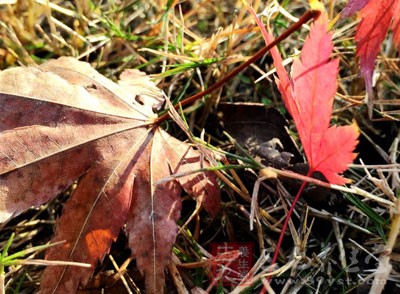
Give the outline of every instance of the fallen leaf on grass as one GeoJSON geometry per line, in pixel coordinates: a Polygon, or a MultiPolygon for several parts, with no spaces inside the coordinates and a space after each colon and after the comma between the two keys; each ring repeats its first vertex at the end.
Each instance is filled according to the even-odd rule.
{"type": "MultiPolygon", "coordinates": [[[[353,161],[356,155],[353,151],[356,146],[359,133],[357,125],[343,126],[330,126],[334,96],[337,86],[337,79],[339,60],[330,60],[333,48],[332,34],[327,31],[327,16],[322,3],[312,0],[311,5],[321,13],[310,27],[310,32],[303,45],[300,58],[294,61],[292,67],[291,78],[284,67],[282,59],[276,47],[270,50],[278,77],[276,83],[286,107],[293,118],[296,127],[306,155],[309,167],[307,176],[311,176],[315,172],[321,172],[330,183],[340,185],[350,181],[340,175],[347,169],[349,164],[353,161]]],[[[298,191],[287,213],[271,262],[272,266],[277,260],[286,229],[297,202],[305,188],[307,182],[303,182],[298,191]]],[[[243,1],[257,22],[267,45],[273,41],[273,37],[265,28],[253,9],[247,3],[243,1]]],[[[260,293],[265,293],[268,289],[263,287],[260,293]]],[[[268,280],[272,278],[273,272],[268,280]]]]}
{"type": "MultiPolygon", "coordinates": [[[[341,126],[330,126],[333,107],[333,101],[337,86],[337,79],[339,60],[330,60],[333,48],[332,40],[332,34],[327,31],[327,15],[323,11],[316,21],[311,25],[310,32],[303,46],[300,59],[296,59],[293,63],[290,77],[283,65],[282,58],[275,46],[271,52],[278,77],[276,81],[283,100],[294,121],[308,161],[309,169],[309,175],[317,171],[321,172],[330,183],[341,185],[350,181],[339,174],[347,170],[349,164],[353,162],[356,156],[353,152],[357,144],[357,139],[359,134],[357,125],[341,126]]],[[[249,11],[254,15],[263,34],[266,44],[272,42],[273,38],[267,31],[253,10],[249,11]]]]}
{"type": "Polygon", "coordinates": [[[392,27],[394,44],[398,47],[400,46],[400,0],[350,0],[343,12],[343,16],[346,17],[350,16],[361,9],[360,17],[361,21],[358,26],[355,38],[357,45],[357,55],[360,59],[361,72],[365,80],[366,90],[368,94],[370,117],[372,114],[372,99],[374,95],[373,90],[373,74],[375,66],[375,60],[380,50],[381,45],[385,38],[388,30],[392,23],[392,27]]]}
{"type": "Polygon", "coordinates": [[[159,108],[162,103],[162,93],[142,74],[136,71],[124,72],[119,86],[98,73],[86,63],[70,58],[59,58],[36,68],[14,68],[0,72],[0,104],[2,111],[0,122],[0,222],[5,221],[33,206],[38,206],[52,199],[79,178],[78,186],[64,207],[62,216],[57,221],[56,232],[52,242],[66,240],[65,244],[47,250],[45,259],[92,263],[91,269],[67,266],[49,267],[45,269],[41,283],[41,293],[75,293],[79,285],[85,285],[89,280],[97,263],[102,261],[124,224],[129,238],[129,245],[140,269],[146,279],[146,293],[162,293],[164,285],[164,269],[168,262],[177,232],[176,222],[181,208],[180,196],[182,188],[197,198],[211,215],[215,215],[219,207],[219,192],[217,184],[212,172],[188,173],[209,166],[200,160],[200,154],[190,146],[172,137],[151,122],[155,116],[152,109],[159,108]],[[169,181],[159,181],[174,174],[184,172],[189,175],[169,181]]]}

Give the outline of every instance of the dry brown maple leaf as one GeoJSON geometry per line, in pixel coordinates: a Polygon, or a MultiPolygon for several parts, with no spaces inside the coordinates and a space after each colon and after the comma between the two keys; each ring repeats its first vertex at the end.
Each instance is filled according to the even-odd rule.
{"type": "Polygon", "coordinates": [[[219,206],[219,189],[213,174],[209,172],[190,173],[208,165],[200,160],[200,154],[188,145],[170,136],[164,131],[151,123],[154,114],[151,108],[160,107],[163,101],[161,92],[149,81],[148,77],[137,71],[127,71],[122,74],[118,85],[101,75],[86,63],[65,57],[45,63],[41,67],[13,68],[0,72],[0,108],[2,112],[0,119],[0,223],[5,221],[33,206],[38,206],[50,200],[79,178],[78,186],[64,207],[62,216],[58,219],[54,241],[67,240],[63,245],[50,248],[46,253],[46,259],[91,263],[92,268],[58,266],[46,268],[43,275],[40,293],[74,293],[80,285],[85,285],[93,274],[94,266],[103,259],[122,227],[126,224],[125,231],[129,238],[129,245],[138,265],[146,280],[146,293],[162,293],[164,284],[164,268],[168,262],[177,232],[176,222],[181,210],[181,192],[182,188],[197,198],[211,215],[215,215],[219,206]],[[168,181],[160,181],[176,173],[190,174],[168,181]]]}

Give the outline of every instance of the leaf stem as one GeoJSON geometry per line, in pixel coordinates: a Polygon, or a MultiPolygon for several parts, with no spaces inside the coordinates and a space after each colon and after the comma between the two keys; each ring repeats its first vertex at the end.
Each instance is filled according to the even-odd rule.
{"type": "MultiPolygon", "coordinates": [[[[203,91],[189,97],[174,106],[175,110],[181,106],[185,106],[192,103],[202,97],[210,93],[219,88],[224,84],[250,65],[252,63],[256,61],[266,54],[269,50],[278,44],[289,36],[296,31],[300,29],[303,24],[307,23],[310,19],[314,19],[320,15],[320,11],[316,10],[309,10],[302,15],[300,19],[281,34],[269,44],[261,49],[250,58],[234,69],[221,79],[207,89],[203,91]]],[[[159,124],[170,117],[169,112],[163,114],[154,121],[157,124],[159,124]]]]}
{"type": "MultiPolygon", "coordinates": [[[[291,205],[284,222],[279,237],[275,250],[274,255],[271,262],[271,266],[272,266],[276,263],[279,253],[283,240],[287,227],[293,213],[295,207],[301,195],[305,188],[308,183],[305,181],[303,181],[291,205]]],[[[313,171],[310,169],[307,174],[307,177],[311,177],[313,171]]],[[[264,294],[266,293],[266,289],[267,288],[263,287],[260,293],[264,294]]],[[[269,283],[272,277],[273,276],[269,276],[267,279],[268,283],[269,283]]]]}

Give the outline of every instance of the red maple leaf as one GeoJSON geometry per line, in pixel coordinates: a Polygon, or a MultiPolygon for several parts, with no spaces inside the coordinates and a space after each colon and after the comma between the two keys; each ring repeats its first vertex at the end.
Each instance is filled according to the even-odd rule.
{"type": "Polygon", "coordinates": [[[372,82],[373,73],[375,65],[375,60],[380,50],[381,45],[385,38],[390,25],[392,24],[393,37],[394,43],[398,46],[400,46],[400,0],[350,0],[347,5],[342,14],[344,17],[348,17],[361,9],[360,15],[361,21],[358,26],[355,38],[357,45],[357,54],[360,58],[361,71],[365,81],[366,89],[369,99],[370,116],[372,109],[373,87],[372,82]]]}
{"type": "MultiPolygon", "coordinates": [[[[334,95],[336,91],[339,60],[330,60],[333,48],[331,33],[327,32],[327,19],[325,13],[321,15],[311,27],[310,33],[305,42],[301,54],[301,58],[294,61],[290,78],[283,65],[282,58],[276,48],[271,48],[271,53],[278,76],[276,82],[285,104],[294,121],[308,161],[310,175],[317,170],[322,173],[330,183],[340,185],[350,181],[339,175],[348,168],[348,164],[352,163],[356,155],[353,151],[357,144],[358,130],[356,124],[345,126],[329,126],[332,114],[334,95]]],[[[258,18],[256,18],[262,31],[267,44],[273,41],[273,37],[266,30],[258,18]]]]}
{"type": "MultiPolygon", "coordinates": [[[[330,59],[333,50],[332,33],[327,32],[327,14],[321,10],[321,14],[311,27],[309,36],[307,37],[302,50],[300,59],[296,59],[292,64],[291,79],[283,66],[282,59],[277,49],[272,47],[271,52],[278,77],[276,81],[286,107],[293,118],[308,161],[309,168],[308,176],[317,171],[321,172],[331,184],[343,184],[350,181],[339,174],[345,171],[356,156],[354,149],[357,144],[359,132],[356,124],[345,126],[330,126],[334,96],[337,86],[337,78],[339,61],[330,59]]],[[[304,181],[294,199],[283,224],[281,233],[279,237],[271,264],[275,264],[289,220],[296,204],[306,184],[304,181]]],[[[272,35],[268,33],[252,8],[248,7],[255,18],[267,44],[273,41],[272,35]]],[[[265,293],[266,289],[264,287],[260,293],[265,293]]]]}

